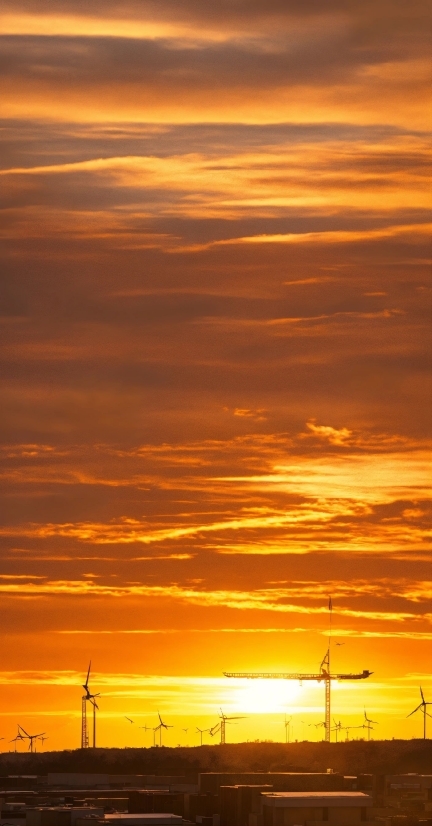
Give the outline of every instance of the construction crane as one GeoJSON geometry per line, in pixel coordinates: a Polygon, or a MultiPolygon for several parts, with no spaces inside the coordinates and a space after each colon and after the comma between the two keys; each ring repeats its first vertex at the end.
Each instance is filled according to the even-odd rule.
{"type": "Polygon", "coordinates": [[[324,682],[325,688],[325,741],[330,742],[331,736],[331,682],[335,680],[338,681],[346,681],[367,679],[373,672],[364,669],[361,673],[347,673],[331,674],[330,667],[331,633],[332,601],[330,596],[329,598],[330,626],[328,648],[320,666],[320,671],[317,673],[269,673],[265,672],[259,673],[224,672],[224,676],[229,678],[252,679],[274,679],[297,680],[301,683],[304,681],[315,681],[320,683],[324,682]]]}

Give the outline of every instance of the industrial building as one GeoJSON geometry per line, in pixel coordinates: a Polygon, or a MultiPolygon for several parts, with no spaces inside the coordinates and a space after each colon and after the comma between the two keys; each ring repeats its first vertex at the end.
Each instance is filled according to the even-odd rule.
{"type": "Polygon", "coordinates": [[[360,826],[366,822],[369,826],[432,826],[432,775],[342,775],[330,770],[324,773],[314,772],[203,773],[190,777],[143,775],[121,775],[70,773],[0,777],[0,826],[88,826],[121,824],[127,826],[278,826],[360,826]]]}
{"type": "Polygon", "coordinates": [[[261,820],[262,826],[311,826],[325,822],[337,826],[357,826],[368,819],[368,810],[374,805],[371,797],[362,792],[301,792],[265,792],[261,794],[261,820]]]}

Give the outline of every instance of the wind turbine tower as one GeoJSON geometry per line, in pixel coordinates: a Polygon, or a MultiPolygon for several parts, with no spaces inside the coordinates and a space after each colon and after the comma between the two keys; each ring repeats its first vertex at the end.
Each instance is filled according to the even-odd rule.
{"type": "Polygon", "coordinates": [[[87,707],[87,699],[85,695],[82,698],[81,723],[81,748],[83,749],[89,747],[89,741],[87,723],[87,713],[86,715],[87,707]]]}
{"type": "Polygon", "coordinates": [[[81,748],[84,749],[89,747],[89,738],[87,722],[87,706],[88,684],[90,674],[91,664],[90,660],[86,680],[84,685],[82,686],[86,692],[86,694],[82,696],[82,702],[81,725],[81,748]]]}
{"type": "Polygon", "coordinates": [[[290,727],[292,719],[292,715],[287,719],[286,714],[285,716],[284,722],[285,730],[285,742],[287,745],[290,741],[290,727]]]}
{"type": "Polygon", "coordinates": [[[95,698],[100,696],[100,693],[92,694],[89,688],[89,682],[91,667],[91,661],[90,661],[85,683],[82,686],[86,692],[82,699],[82,708],[81,741],[81,748],[89,748],[89,732],[87,720],[87,702],[90,702],[93,707],[93,748],[96,748],[96,710],[100,710],[97,704],[95,698]]]}
{"type": "Polygon", "coordinates": [[[373,725],[371,724],[377,724],[377,721],[374,721],[369,718],[368,718],[365,708],[364,711],[364,722],[363,727],[367,729],[368,735],[367,739],[370,741],[370,732],[373,731],[373,725]]]}
{"type": "Polygon", "coordinates": [[[196,727],[196,733],[199,733],[200,735],[200,744],[202,747],[203,743],[203,734],[211,732],[211,729],[206,729],[202,730],[198,727],[196,727]]]}
{"type": "Polygon", "coordinates": [[[421,685],[420,687],[421,702],[410,714],[406,716],[409,717],[421,709],[423,716],[423,739],[426,739],[427,735],[426,734],[426,716],[432,717],[427,711],[427,706],[432,706],[432,702],[426,702],[424,696],[423,691],[421,685]]]}
{"type": "Polygon", "coordinates": [[[169,725],[165,723],[162,719],[160,714],[158,710],[159,725],[156,727],[155,732],[159,730],[159,745],[162,746],[162,729],[164,729],[169,730],[167,729],[174,727],[171,725],[169,725]]]}
{"type": "Polygon", "coordinates": [[[336,743],[338,742],[338,736],[339,732],[341,732],[343,728],[341,721],[337,722],[334,719],[334,726],[331,731],[335,731],[335,735],[336,743]]]}

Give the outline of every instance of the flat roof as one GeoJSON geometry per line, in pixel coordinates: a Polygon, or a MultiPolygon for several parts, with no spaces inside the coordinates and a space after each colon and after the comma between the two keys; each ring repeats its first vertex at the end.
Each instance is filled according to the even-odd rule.
{"type": "Polygon", "coordinates": [[[184,819],[179,815],[174,815],[170,812],[138,812],[135,814],[123,812],[117,812],[114,814],[106,814],[103,820],[123,820],[131,822],[134,820],[147,820],[154,823],[158,821],[162,822],[164,821],[168,822],[172,820],[181,821],[184,819]]]}
{"type": "Polygon", "coordinates": [[[362,792],[326,791],[321,792],[305,791],[297,792],[265,792],[261,794],[264,804],[267,800],[271,805],[288,806],[338,806],[342,807],[347,806],[367,806],[373,804],[372,797],[362,792]]]}
{"type": "Polygon", "coordinates": [[[360,798],[369,797],[364,792],[358,791],[275,791],[269,792],[262,793],[267,797],[313,797],[320,797],[333,798],[340,797],[349,799],[356,798],[360,798]]]}
{"type": "MultiPolygon", "coordinates": [[[[94,814],[94,812],[103,812],[102,806],[87,806],[83,804],[75,806],[71,805],[45,805],[26,807],[25,811],[39,811],[43,812],[47,811],[64,812],[71,812],[75,813],[80,812],[94,814]]],[[[7,804],[11,806],[15,804],[7,804]]]]}

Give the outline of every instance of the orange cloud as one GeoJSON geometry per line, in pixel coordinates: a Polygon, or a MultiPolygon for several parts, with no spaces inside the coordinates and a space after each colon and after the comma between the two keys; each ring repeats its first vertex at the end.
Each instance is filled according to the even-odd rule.
{"type": "MultiPolygon", "coordinates": [[[[107,744],[131,745],[120,721],[125,710],[142,715],[162,700],[187,729],[192,714],[212,715],[216,707],[256,709],[257,697],[220,677],[227,667],[277,670],[318,667],[326,645],[328,593],[334,600],[335,663],[349,670],[362,662],[379,675],[375,681],[334,692],[338,710],[353,721],[356,706],[378,709],[383,736],[414,736],[416,720],[405,720],[419,678],[413,676],[430,640],[430,449],[427,388],[429,191],[430,149],[426,135],[429,53],[425,3],[367,0],[359,4],[290,0],[213,5],[195,1],[95,1],[87,7],[70,0],[3,0],[0,51],[3,68],[2,269],[2,434],[0,484],[6,504],[0,530],[3,563],[0,590],[9,610],[1,647],[5,672],[0,681],[3,732],[46,712],[52,747],[78,745],[82,669],[97,652],[97,676],[105,684],[99,722],[107,744]]],[[[323,712],[323,689],[267,685],[265,717],[240,724],[236,736],[268,738],[274,710],[290,705],[303,721],[323,712]]]]}
{"type": "MultiPolygon", "coordinates": [[[[292,589],[284,587],[260,589],[254,591],[220,590],[211,591],[194,589],[175,585],[166,586],[130,585],[106,585],[87,580],[67,581],[62,580],[39,582],[0,583],[0,592],[6,595],[22,597],[73,596],[110,597],[118,598],[136,596],[178,601],[205,607],[224,607],[243,611],[252,610],[291,614],[317,615],[326,614],[327,610],[325,605],[314,606],[293,604],[286,601],[293,597],[311,595],[308,590],[302,593],[302,587],[292,589]]],[[[338,614],[343,617],[394,622],[424,620],[429,623],[432,619],[432,614],[425,612],[419,615],[409,611],[364,610],[355,608],[338,607],[338,614]]],[[[407,592],[405,596],[408,600],[412,597],[411,592],[407,592]]],[[[425,601],[431,596],[429,587],[429,597],[423,592],[425,601]]]]}

